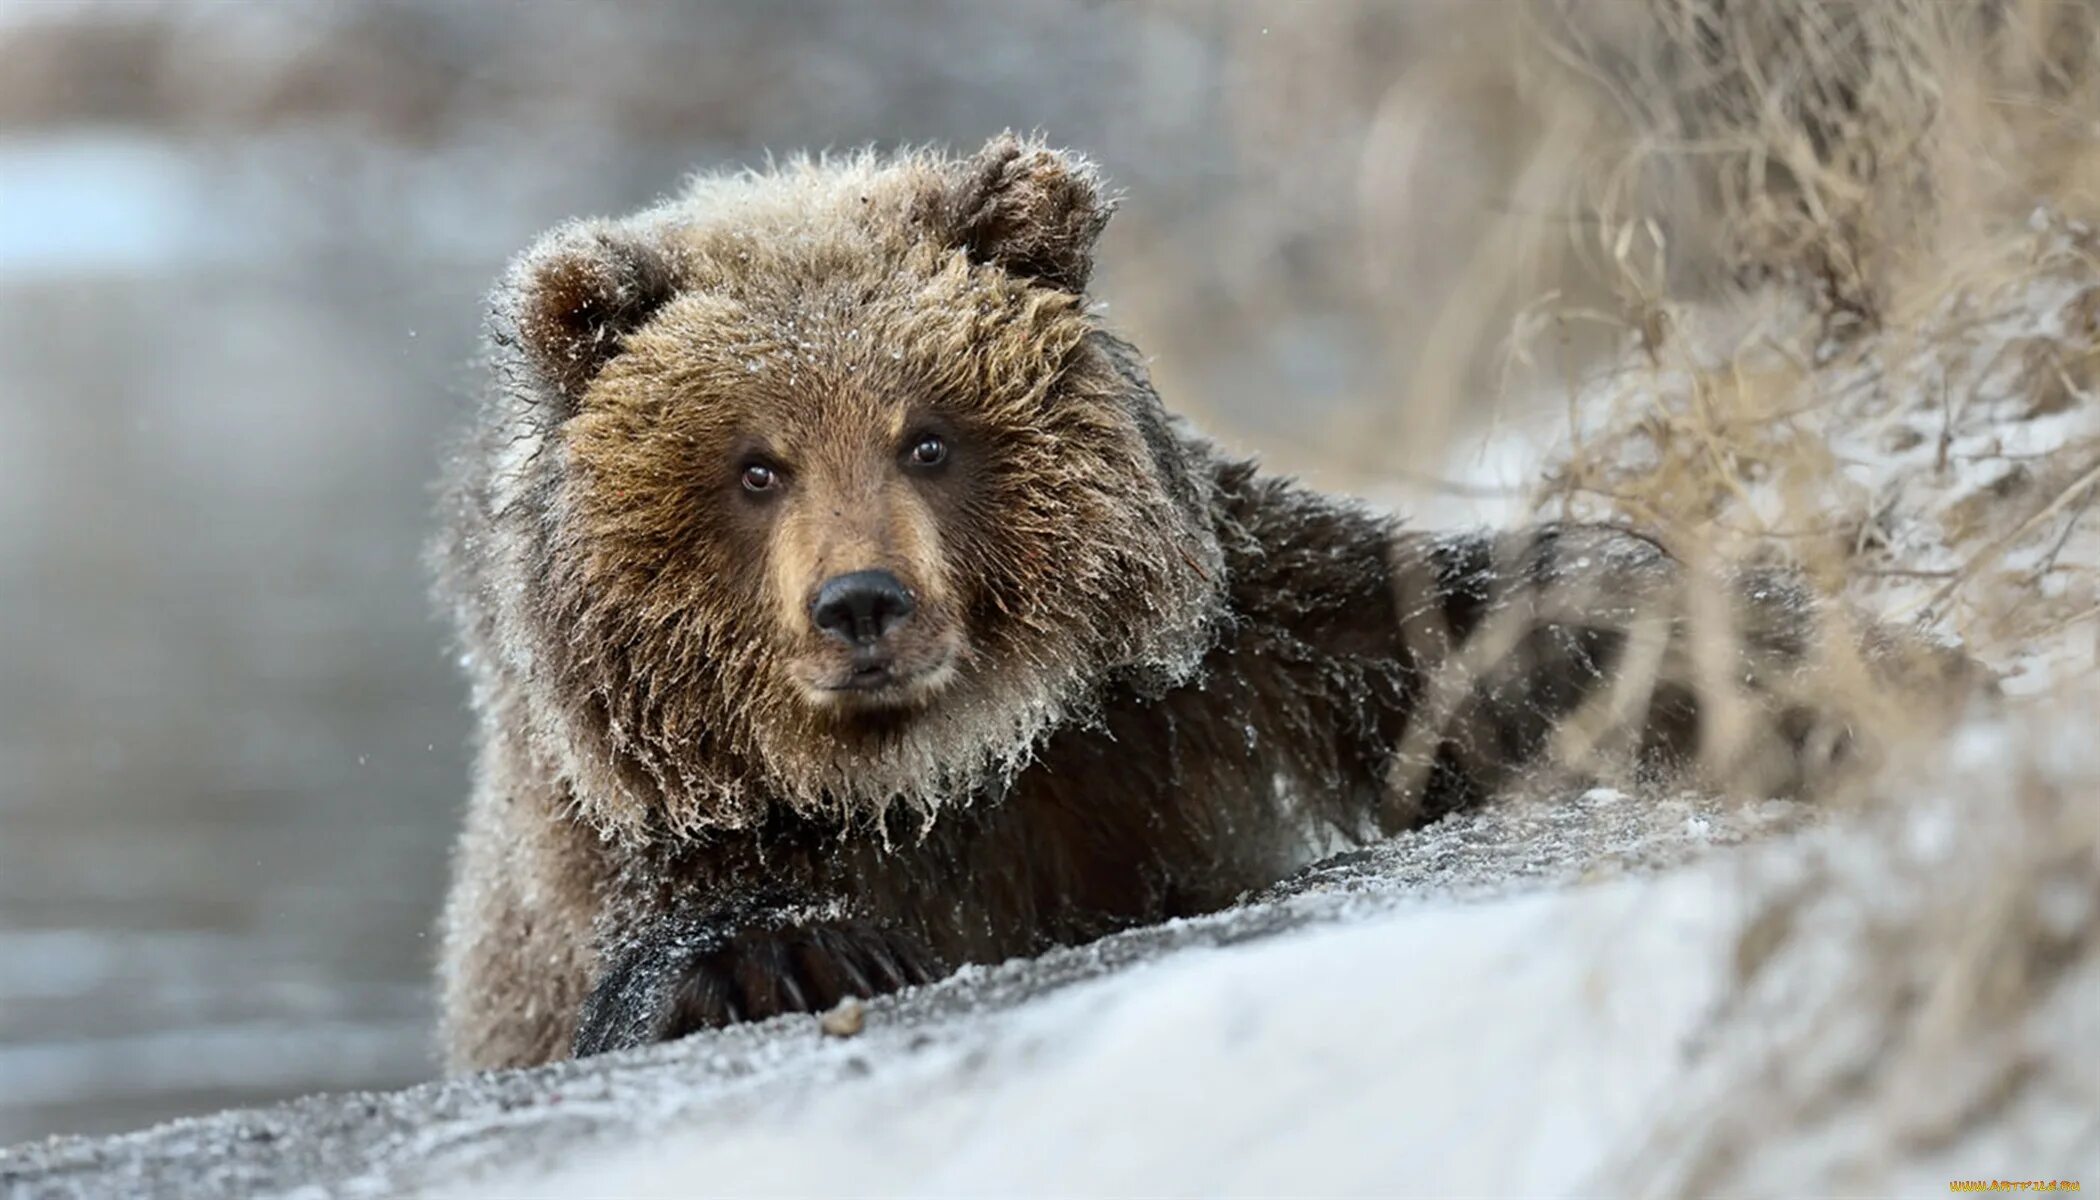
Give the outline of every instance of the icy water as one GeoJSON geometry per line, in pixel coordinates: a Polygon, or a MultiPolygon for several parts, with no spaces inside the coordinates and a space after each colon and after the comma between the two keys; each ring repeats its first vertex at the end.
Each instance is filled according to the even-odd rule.
{"type": "Polygon", "coordinates": [[[465,714],[418,564],[442,433],[458,419],[460,375],[490,262],[339,257],[283,217],[296,195],[226,182],[239,165],[139,144],[94,140],[0,147],[0,222],[0,782],[0,1144],[54,1131],[122,1130],[181,1113],[321,1087],[383,1086],[428,1077],[430,927],[464,774],[465,714]]]}

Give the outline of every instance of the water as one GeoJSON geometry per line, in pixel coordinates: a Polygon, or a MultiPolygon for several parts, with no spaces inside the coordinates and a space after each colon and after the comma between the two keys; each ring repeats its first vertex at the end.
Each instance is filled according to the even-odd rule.
{"type": "Polygon", "coordinates": [[[352,271],[286,243],[236,244],[243,221],[290,197],[203,184],[207,168],[160,148],[98,138],[71,145],[12,144],[0,151],[0,178],[30,182],[0,196],[0,626],[0,1144],[54,1131],[119,1130],[186,1112],[320,1088],[387,1086],[428,1076],[430,928],[464,780],[465,715],[418,563],[441,436],[459,414],[445,384],[471,344],[476,295],[493,266],[430,271],[374,260],[352,271]]]}

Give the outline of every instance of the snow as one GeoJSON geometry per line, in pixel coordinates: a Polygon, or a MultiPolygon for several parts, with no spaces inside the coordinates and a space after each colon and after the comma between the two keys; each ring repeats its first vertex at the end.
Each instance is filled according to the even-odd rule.
{"type": "MultiPolygon", "coordinates": [[[[1651,885],[1629,882],[1452,907],[1421,908],[1245,945],[1192,949],[1030,1002],[968,1030],[953,1043],[841,1083],[795,1077],[683,1116],[681,1130],[570,1164],[551,1175],[510,1174],[460,1195],[689,1195],[695,1180],[728,1194],[1152,1194],[1569,1194],[1602,1163],[1605,1152],[1640,1128],[1713,990],[1714,972],[1685,969],[1709,955],[1732,909],[1725,881],[1697,873],[1651,885]]],[[[873,1036],[858,1061],[889,1061],[900,1040],[873,1036]]]]}
{"type": "Polygon", "coordinates": [[[1257,1189],[1294,1176],[1331,1181],[1332,1190],[1438,1189],[1474,1169],[1521,1191],[1598,1161],[1618,1133],[1633,1129],[1711,993],[1709,973],[1678,969],[1706,951],[1735,910],[1725,859],[1681,878],[1657,872],[1712,853],[1683,832],[1694,815],[1711,824],[1715,841],[1739,843],[1800,815],[1791,805],[1739,809],[1699,796],[1630,798],[1599,788],[1576,797],[1526,796],[1327,862],[1229,912],[1130,932],[1032,960],[966,970],[940,983],[869,1003],[865,1031],[849,1040],[822,1036],[813,1017],[732,1028],[640,1052],[373,1095],[328,1097],[172,1124],[117,1140],[57,1139],[0,1153],[0,1186],[27,1194],[340,1195],[683,1194],[703,1175],[726,1190],[1099,1190],[1113,1177],[1140,1191],[1185,1176],[1199,1190],[1257,1189]],[[1481,1154],[1437,1150],[1457,1138],[1481,1154]]]}
{"type": "MultiPolygon", "coordinates": [[[[1752,1120],[1763,1148],[1724,1190],[1774,1194],[1848,1181],[1873,1193],[1943,1190],[1948,1177],[2091,1177],[2100,1166],[2099,1059],[2074,1053],[2100,1035],[2100,973],[2090,959],[1947,1059],[1884,1019],[1873,998],[1906,993],[1872,949],[1892,939],[1901,968],[1920,981],[1959,979],[1978,926],[1912,921],[1914,913],[1989,907],[2029,832],[2005,819],[2004,763],[2014,754],[2089,795],[2100,782],[2100,751],[2074,712],[2037,733],[2031,721],[1978,718],[1938,762],[1902,779],[1907,804],[1819,816],[1793,805],[1744,805],[1605,790],[1520,797],[1324,863],[1233,910],[991,967],[870,1003],[857,1036],[826,1036],[813,1016],[732,1028],[637,1052],[370,1095],[336,1096],[176,1123],[121,1139],[59,1139],[0,1153],[0,1191],[23,1196],[676,1196],[705,1194],[1004,1195],[1092,1194],[1571,1195],[1713,1191],[1714,1144],[1752,1120]],[[1896,1152],[1908,1124],[1949,1105],[1964,1113],[2007,1054],[2001,1036],[2044,1055],[2030,1085],[1919,1151],[1896,1152]],[[1901,1092],[1795,1119],[1791,1108],[1742,1102],[1846,1070],[1883,1059],[1901,1092]],[[1788,936],[1760,940],[1776,904],[1792,914],[1788,936]]],[[[2037,907],[2067,937],[2095,929],[2100,907],[2075,875],[2037,907]]]]}
{"type": "MultiPolygon", "coordinates": [[[[1467,900],[1446,889],[1510,866],[1465,847],[1464,820],[1424,832],[1410,855],[1469,857],[1432,892],[1386,907],[1326,910],[1319,890],[1269,904],[1321,907],[1326,920],[1259,940],[1177,946],[1083,983],[927,1023],[910,1011],[881,1013],[858,1042],[827,1041],[792,1023],[781,1033],[808,1051],[719,1092],[688,1095],[606,1149],[515,1164],[445,1193],[456,1197],[727,1194],[982,1195],[1156,1194],[1485,1195],[1697,1194],[1715,1189],[1717,1170],[1759,1195],[1845,1184],[1874,1193],[1939,1191],[1951,1177],[2090,1177],[2100,1165],[2100,968],[2089,955],[2033,1000],[1941,1043],[1902,1015],[1913,980],[1962,1004],[1965,960],[1986,925],[1961,920],[1971,905],[2003,907],[2007,877],[2033,868],[2032,829],[2004,819],[2007,757],[2050,763],[2054,779],[2074,786],[2073,830],[2100,773],[2084,721],[1976,718],[1933,770],[1905,774],[1905,805],[1862,810],[1656,872],[1467,900]],[[1833,1107],[1758,1103],[1773,1079],[1812,1090],[1866,1066],[1882,1074],[1884,1094],[1833,1107]],[[1999,1039],[2051,1056],[1998,1112],[1977,1105],[2016,1058],[1999,1039]],[[1737,1164],[1725,1139],[1748,1125],[1760,1152],[1737,1164]],[[1791,931],[1760,938],[1774,912],[1791,931]],[[1893,971],[1874,948],[1897,945],[1893,971]]],[[[2067,940],[2100,928],[2089,875],[2040,892],[2039,912],[2067,940]]],[[[1662,802],[1646,828],[1659,837],[1673,820],[1732,840],[1746,825],[1726,808],[1675,814],[1662,802]]],[[[1373,872],[1388,899],[1411,890],[1390,860],[1373,872]]],[[[1601,788],[1578,802],[1625,807],[1601,788]]],[[[976,974],[981,985],[1028,964],[976,974]]]]}

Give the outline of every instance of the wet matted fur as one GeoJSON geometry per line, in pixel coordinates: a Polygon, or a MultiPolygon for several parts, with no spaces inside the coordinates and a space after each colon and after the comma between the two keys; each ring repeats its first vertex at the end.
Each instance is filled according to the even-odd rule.
{"type": "Polygon", "coordinates": [[[994,960],[1224,904],[1298,865],[1313,841],[1380,836],[1469,803],[1554,746],[1595,762],[1659,765],[1713,757],[1715,733],[1692,677],[1719,671],[1758,717],[1726,730],[1731,761],[1763,764],[1757,786],[1784,791],[1846,740],[1843,718],[1776,699],[1813,638],[1815,604],[1781,580],[1737,581],[1720,607],[1740,634],[1719,666],[1686,649],[1683,615],[1698,598],[1669,557],[1640,536],[1594,527],[1434,537],[1231,459],[1165,412],[1134,353],[1085,301],[1094,243],[1111,208],[1092,167],[1076,156],[1006,136],[965,159],[927,153],[796,161],[766,172],[702,178],[676,199],[631,218],[563,226],[521,257],[498,289],[490,331],[495,385],[451,475],[441,575],[460,628],[482,730],[476,780],[444,924],[444,1037],[456,1067],[524,1065],[918,983],[962,962],[994,960]],[[811,599],[826,580],[865,570],[889,572],[913,606],[868,668],[868,653],[816,628],[811,599]]]}

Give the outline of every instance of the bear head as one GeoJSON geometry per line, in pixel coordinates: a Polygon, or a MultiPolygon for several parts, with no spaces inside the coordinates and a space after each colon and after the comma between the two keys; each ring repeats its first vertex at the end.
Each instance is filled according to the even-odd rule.
{"type": "Polygon", "coordinates": [[[1090,163],[1008,134],[966,159],[926,152],[796,161],[761,172],[698,179],[683,195],[636,217],[561,227],[518,260],[495,296],[492,343],[499,384],[480,443],[482,554],[498,560],[474,587],[493,672],[517,680],[529,736],[588,817],[613,830],[697,831],[754,824],[774,805],[853,820],[902,801],[927,814],[995,787],[1059,723],[1082,719],[1105,686],[1167,687],[1188,677],[1217,631],[1223,583],[1206,448],[1168,419],[1130,348],[1100,328],[1085,299],[1093,249],[1111,206],[1090,163]]]}

